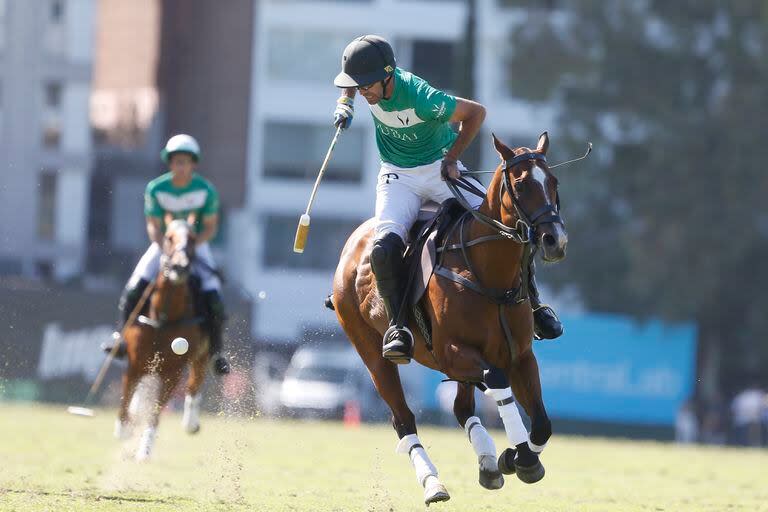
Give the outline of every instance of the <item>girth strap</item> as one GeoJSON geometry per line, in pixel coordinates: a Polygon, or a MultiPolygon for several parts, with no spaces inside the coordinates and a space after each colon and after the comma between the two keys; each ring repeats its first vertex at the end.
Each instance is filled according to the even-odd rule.
{"type": "Polygon", "coordinates": [[[518,304],[525,301],[527,297],[520,296],[521,286],[505,290],[492,288],[485,288],[457,273],[443,266],[439,266],[435,268],[434,273],[457,283],[487,298],[496,304],[501,306],[518,304]]]}

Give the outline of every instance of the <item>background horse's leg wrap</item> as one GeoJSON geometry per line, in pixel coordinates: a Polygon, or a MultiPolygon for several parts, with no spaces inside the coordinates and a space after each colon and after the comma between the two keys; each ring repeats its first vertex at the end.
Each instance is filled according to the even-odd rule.
{"type": "Polygon", "coordinates": [[[485,390],[485,394],[492,397],[496,401],[499,413],[503,423],[508,440],[511,446],[516,446],[522,443],[528,443],[529,436],[516,405],[510,386],[506,377],[500,369],[496,368],[492,368],[485,371],[483,379],[488,389],[485,390]]]}
{"type": "Polygon", "coordinates": [[[495,443],[477,416],[471,416],[466,422],[464,427],[474,451],[479,458],[485,455],[489,455],[493,457],[495,462],[496,452],[495,443]]]}
{"type": "Polygon", "coordinates": [[[396,453],[400,453],[407,454],[416,472],[417,479],[420,485],[426,487],[428,477],[432,477],[437,478],[438,474],[437,469],[432,462],[420,442],[417,434],[409,434],[400,439],[396,448],[396,453]]]}

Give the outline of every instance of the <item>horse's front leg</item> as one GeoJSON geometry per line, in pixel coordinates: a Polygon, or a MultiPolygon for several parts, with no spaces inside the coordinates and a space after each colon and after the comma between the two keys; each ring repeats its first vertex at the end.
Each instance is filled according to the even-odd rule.
{"type": "Polygon", "coordinates": [[[492,490],[500,489],[504,484],[504,478],[498,467],[495,443],[479,419],[474,413],[475,405],[474,394],[475,386],[467,383],[458,383],[457,392],[454,404],[454,412],[461,427],[465,430],[471,445],[477,456],[479,469],[479,482],[482,487],[492,490]]]}
{"type": "Polygon", "coordinates": [[[114,429],[114,436],[119,439],[127,439],[131,436],[132,426],[129,410],[129,406],[133,397],[137,385],[140,377],[133,364],[130,363],[124,374],[122,385],[123,389],[118,416],[114,429]]]}
{"type": "Polygon", "coordinates": [[[190,368],[184,404],[184,410],[182,418],[182,425],[187,433],[192,434],[199,432],[200,428],[200,412],[202,397],[201,390],[206,374],[208,359],[208,354],[206,349],[195,356],[190,368]]]}
{"type": "Polygon", "coordinates": [[[507,439],[513,448],[504,450],[499,459],[498,465],[502,473],[509,474],[515,473],[520,480],[526,483],[534,483],[542,479],[544,475],[544,468],[541,464],[537,454],[532,451],[529,445],[529,436],[517,407],[508,376],[499,368],[492,366],[484,372],[483,383],[486,388],[485,393],[496,401],[498,411],[503,423],[507,439]]]}
{"type": "Polygon", "coordinates": [[[482,380],[485,370],[489,367],[478,350],[472,346],[464,344],[453,343],[446,346],[445,357],[445,365],[451,378],[459,380],[454,405],[454,413],[460,426],[466,431],[470,443],[478,458],[479,474],[479,484],[485,488],[493,490],[501,488],[504,484],[503,476],[498,467],[495,443],[475,413],[475,401],[474,397],[475,385],[469,382],[478,382],[482,380]]]}
{"type": "Polygon", "coordinates": [[[536,453],[541,453],[552,433],[552,427],[543,402],[538,366],[536,358],[532,351],[529,350],[520,356],[510,372],[510,378],[515,395],[518,399],[531,420],[531,432],[528,446],[536,453]]]}

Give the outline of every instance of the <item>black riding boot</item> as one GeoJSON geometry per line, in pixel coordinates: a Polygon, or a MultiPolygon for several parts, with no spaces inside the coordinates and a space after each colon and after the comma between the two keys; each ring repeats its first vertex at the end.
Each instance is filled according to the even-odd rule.
{"type": "Polygon", "coordinates": [[[113,338],[112,342],[104,343],[100,346],[104,352],[111,352],[115,343],[120,344],[113,357],[121,359],[127,355],[127,346],[125,342],[122,338],[121,333],[127,322],[131,314],[137,305],[141,297],[149,284],[149,280],[139,279],[135,287],[126,286],[121,295],[118,306],[120,316],[119,321],[118,330],[113,333],[113,338]]]}
{"type": "Polygon", "coordinates": [[[226,317],[224,309],[224,305],[217,290],[211,290],[203,293],[203,300],[205,307],[205,325],[209,334],[209,354],[211,358],[214,372],[219,375],[230,373],[230,364],[221,352],[223,345],[223,327],[226,317]]]}
{"type": "Polygon", "coordinates": [[[533,310],[534,328],[534,334],[536,339],[555,339],[562,335],[563,331],[563,326],[555,312],[549,305],[541,304],[535,279],[535,264],[533,258],[531,258],[529,268],[529,294],[531,306],[533,310]]]}
{"type": "MultiPolygon", "coordinates": [[[[408,364],[413,354],[413,336],[409,329],[403,325],[398,325],[398,316],[405,301],[403,294],[403,280],[405,280],[403,255],[405,248],[404,242],[397,234],[389,233],[382,238],[375,240],[371,254],[371,266],[375,276],[379,293],[383,300],[390,325],[383,338],[383,357],[398,364],[408,364]]],[[[404,313],[399,316],[407,317],[404,313]]]]}

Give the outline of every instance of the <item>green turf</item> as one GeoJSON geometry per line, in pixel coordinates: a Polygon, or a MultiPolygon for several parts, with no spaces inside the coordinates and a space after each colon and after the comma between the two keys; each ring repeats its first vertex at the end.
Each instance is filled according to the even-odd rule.
{"type": "MultiPolygon", "coordinates": [[[[200,435],[184,435],[177,415],[164,415],[153,460],[141,465],[125,458],[128,446],[111,438],[114,411],[98,411],[95,419],[68,416],[63,407],[24,406],[0,404],[0,510],[33,511],[233,510],[266,511],[400,511],[423,510],[422,491],[405,456],[393,453],[397,437],[388,425],[347,429],[338,423],[204,417],[200,435]]],[[[554,436],[542,458],[548,473],[540,483],[527,486],[512,476],[500,491],[486,491],[478,485],[475,457],[461,429],[421,428],[420,437],[440,471],[441,479],[451,494],[451,501],[430,507],[439,511],[590,511],[768,511],[768,455],[766,451],[676,446],[668,444],[554,436]]],[[[502,432],[493,432],[498,447],[504,445],[502,432]]]]}

